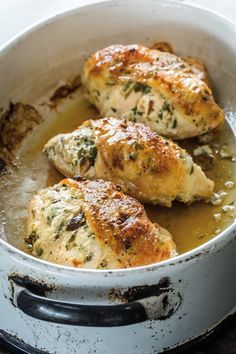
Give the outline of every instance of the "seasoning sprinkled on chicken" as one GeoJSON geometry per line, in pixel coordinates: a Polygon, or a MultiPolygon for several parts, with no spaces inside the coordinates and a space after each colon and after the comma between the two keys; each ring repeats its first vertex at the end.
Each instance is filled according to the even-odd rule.
{"type": "Polygon", "coordinates": [[[42,259],[56,263],[75,267],[99,269],[124,268],[146,265],[164,260],[176,255],[176,247],[170,234],[157,224],[153,224],[149,219],[142,205],[134,199],[122,193],[115,185],[110,182],[100,180],[90,181],[81,178],[77,180],[65,179],[58,184],[40,191],[32,199],[29,206],[28,229],[28,236],[26,240],[34,255],[42,259]]]}
{"type": "Polygon", "coordinates": [[[114,45],[94,53],[85,63],[82,75],[82,83],[86,89],[88,98],[98,109],[103,117],[111,115],[133,121],[145,123],[158,133],[164,136],[175,139],[183,139],[200,135],[219,127],[224,120],[224,113],[215,101],[210,88],[203,64],[195,59],[191,58],[181,58],[173,54],[154,49],[150,49],[140,45],[114,45]]]}
{"type": "Polygon", "coordinates": [[[166,205],[170,207],[174,199],[187,203],[202,199],[209,199],[213,193],[214,183],[208,179],[200,167],[192,161],[192,157],[175,143],[160,136],[144,124],[129,122],[110,117],[97,120],[89,120],[83,123],[78,129],[71,133],[58,135],[52,138],[46,145],[44,149],[49,159],[61,173],[68,177],[79,175],[91,179],[99,178],[111,181],[122,188],[124,192],[145,203],[166,205]]]}

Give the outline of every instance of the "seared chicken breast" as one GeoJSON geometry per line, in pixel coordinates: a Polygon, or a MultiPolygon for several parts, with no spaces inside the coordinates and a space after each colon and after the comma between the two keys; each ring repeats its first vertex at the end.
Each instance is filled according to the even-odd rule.
{"type": "Polygon", "coordinates": [[[164,229],[149,220],[143,207],[139,202],[119,191],[115,185],[110,182],[100,180],[90,181],[81,178],[77,180],[65,179],[58,184],[40,191],[34,196],[29,205],[28,234],[26,241],[30,246],[34,255],[44,260],[75,267],[101,269],[134,267],[158,262],[170,258],[176,254],[176,248],[170,234],[164,229]]]}
{"type": "Polygon", "coordinates": [[[110,117],[97,120],[89,120],[83,123],[78,129],[71,133],[58,135],[52,138],[46,145],[44,149],[49,159],[61,173],[68,177],[79,175],[91,179],[99,178],[111,181],[122,188],[124,192],[136,198],[141,202],[170,206],[175,199],[187,203],[200,199],[208,199],[213,191],[214,183],[208,179],[200,167],[194,163],[190,155],[173,142],[159,136],[144,124],[131,122],[110,117]]]}
{"type": "Polygon", "coordinates": [[[111,115],[146,124],[161,135],[175,139],[183,139],[200,135],[217,128],[224,120],[223,110],[218,106],[213,97],[212,92],[208,85],[203,65],[195,59],[181,58],[173,54],[154,49],[150,49],[140,45],[114,45],[94,53],[85,63],[82,75],[82,82],[86,90],[89,99],[98,109],[102,115],[111,115]]]}

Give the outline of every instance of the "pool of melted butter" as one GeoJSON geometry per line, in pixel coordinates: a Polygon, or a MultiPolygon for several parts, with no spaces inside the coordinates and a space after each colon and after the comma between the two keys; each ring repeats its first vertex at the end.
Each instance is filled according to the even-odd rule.
{"type": "MultiPolygon", "coordinates": [[[[27,252],[28,250],[24,240],[26,236],[27,212],[27,206],[32,195],[40,189],[54,184],[60,181],[63,177],[47,160],[42,150],[45,143],[56,134],[69,132],[77,128],[84,120],[97,117],[98,113],[84,97],[83,91],[80,89],[67,100],[51,109],[45,109],[41,104],[36,107],[44,119],[43,123],[36,127],[25,141],[17,156],[17,167],[12,174],[1,177],[0,190],[1,195],[0,218],[1,223],[0,232],[13,245],[27,252]]],[[[200,245],[213,238],[234,221],[236,213],[231,209],[224,212],[224,205],[233,205],[236,199],[236,186],[235,172],[236,163],[228,159],[216,158],[212,168],[205,173],[215,182],[215,192],[225,192],[220,205],[214,206],[210,203],[196,202],[190,205],[185,205],[177,202],[173,203],[172,208],[144,205],[151,220],[158,223],[165,228],[172,234],[180,254],[188,251],[200,245]],[[231,180],[235,185],[230,189],[224,184],[231,180]]],[[[235,152],[235,138],[229,126],[225,124],[213,143],[216,147],[226,143],[229,150],[235,152]]],[[[191,151],[193,146],[193,142],[185,143],[184,147],[191,151]]]]}

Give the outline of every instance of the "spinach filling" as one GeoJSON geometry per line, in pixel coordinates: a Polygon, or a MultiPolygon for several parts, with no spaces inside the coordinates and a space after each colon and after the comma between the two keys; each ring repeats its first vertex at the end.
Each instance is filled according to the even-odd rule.
{"type": "Polygon", "coordinates": [[[79,137],[79,139],[77,145],[77,149],[78,163],[82,166],[89,163],[89,167],[92,166],[94,166],[97,154],[97,148],[94,140],[89,137],[85,137],[79,137]]]}
{"type": "Polygon", "coordinates": [[[138,82],[134,85],[134,91],[137,92],[141,92],[145,94],[150,93],[151,91],[151,87],[145,84],[138,82]]]}
{"type": "Polygon", "coordinates": [[[143,83],[139,82],[133,83],[135,82],[129,81],[128,82],[127,81],[123,87],[124,97],[127,98],[133,89],[135,93],[140,92],[144,94],[147,94],[151,92],[151,87],[143,83]]]}
{"type": "Polygon", "coordinates": [[[165,100],[161,109],[158,113],[158,118],[161,119],[162,119],[165,112],[168,112],[171,116],[173,113],[173,107],[166,101],[165,100]]]}

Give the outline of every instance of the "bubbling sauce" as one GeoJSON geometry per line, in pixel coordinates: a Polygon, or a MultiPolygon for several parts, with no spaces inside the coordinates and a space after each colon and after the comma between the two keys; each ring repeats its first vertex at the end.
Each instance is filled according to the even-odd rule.
{"type": "MultiPolygon", "coordinates": [[[[80,89],[63,103],[50,110],[44,109],[42,105],[34,105],[45,119],[26,139],[18,153],[17,160],[17,167],[12,174],[1,177],[0,182],[1,203],[0,210],[0,235],[4,234],[8,242],[21,249],[29,252],[23,238],[26,237],[27,211],[28,203],[34,193],[41,189],[59,182],[63,177],[48,161],[42,150],[46,142],[56,134],[69,132],[75,129],[85,120],[97,117],[98,113],[84,97],[83,91],[80,89]]],[[[144,205],[151,220],[158,223],[165,228],[172,234],[179,253],[184,253],[206,242],[218,234],[229,225],[233,223],[235,216],[234,202],[236,198],[235,179],[235,163],[230,159],[224,159],[216,157],[211,169],[205,172],[215,183],[215,192],[219,192],[223,195],[221,204],[217,205],[201,202],[196,202],[188,206],[181,203],[175,202],[171,208],[144,205]]],[[[235,138],[230,128],[225,123],[217,137],[211,144],[216,147],[226,143],[229,150],[235,152],[235,138]]],[[[185,142],[184,147],[191,152],[193,146],[192,142],[185,142]]]]}

